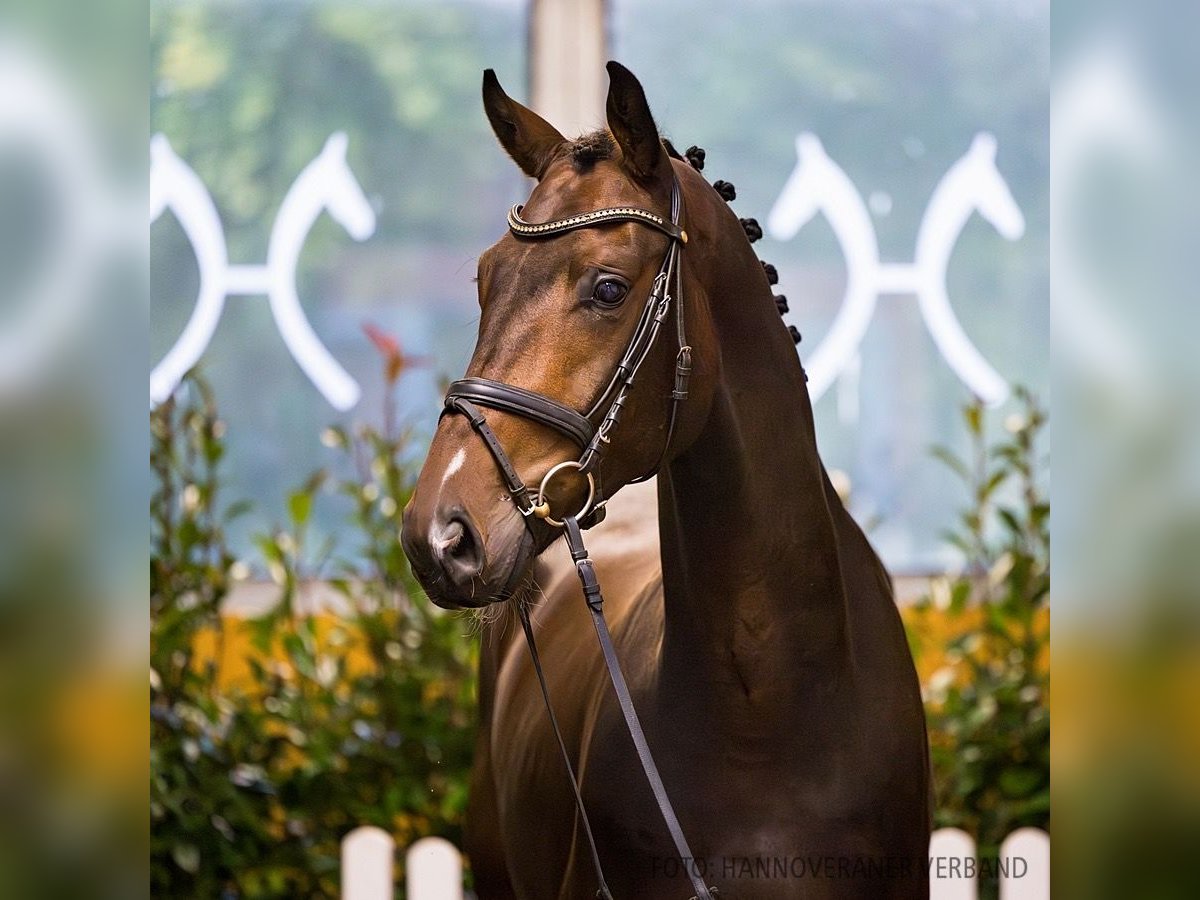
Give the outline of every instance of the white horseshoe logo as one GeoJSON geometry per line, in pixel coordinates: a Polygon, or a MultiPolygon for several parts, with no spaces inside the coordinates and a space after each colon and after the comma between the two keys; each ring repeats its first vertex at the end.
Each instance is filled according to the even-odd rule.
{"type": "Polygon", "coordinates": [[[46,261],[14,307],[15,314],[0,332],[0,402],[37,384],[38,378],[60,358],[60,348],[78,325],[92,283],[105,260],[115,252],[125,252],[124,235],[138,232],[128,226],[135,212],[140,226],[141,212],[110,187],[98,155],[97,147],[73,93],[59,81],[52,65],[27,47],[0,37],[0,80],[4,93],[0,108],[0,143],[34,149],[51,183],[48,204],[60,207],[59,220],[46,261]]]}
{"type": "Polygon", "coordinates": [[[805,132],[796,138],[798,163],[768,216],[768,230],[776,240],[789,240],[819,212],[824,212],[844,253],[847,265],[847,283],[843,302],[831,328],[808,361],[809,390],[816,401],[845,369],[852,371],[880,294],[916,293],[922,317],[941,355],[960,379],[989,406],[1001,403],[1009,394],[1009,386],[979,352],[961,326],[950,304],[945,277],[955,243],[972,212],[978,210],[1007,240],[1015,241],[1024,234],[1025,220],[995,164],[996,138],[989,133],[977,133],[969,150],[947,171],[931,195],[917,237],[914,263],[881,263],[873,223],[859,192],[844,171],[828,156],[817,136],[805,132]]]}
{"type": "Polygon", "coordinates": [[[347,136],[339,131],[329,138],[320,154],[299,174],[283,200],[272,229],[266,265],[229,264],[222,222],[210,195],[200,178],[173,150],[164,134],[156,134],[151,141],[150,222],[155,221],[168,208],[173,210],[195,251],[200,274],[200,285],[195,308],[179,338],[150,374],[151,403],[161,403],[174,392],[184,374],[197,362],[212,339],[228,295],[266,294],[272,314],[290,353],[322,395],[339,411],[356,405],[361,393],[358,383],[340,366],[314,332],[302,309],[296,289],[296,265],[306,237],[322,209],[327,209],[357,242],[371,237],[376,225],[375,214],[346,162],[347,136]]]}
{"type": "Polygon", "coordinates": [[[1120,396],[1127,407],[1157,397],[1150,384],[1145,349],[1128,338],[1132,330],[1106,299],[1105,285],[1089,270],[1088,259],[1078,246],[1078,225],[1072,220],[1072,189],[1093,153],[1104,152],[1115,156],[1132,168],[1147,171],[1173,164],[1168,121],[1152,91],[1148,87],[1128,47],[1114,36],[1098,38],[1067,65],[1051,97],[1052,142],[1049,187],[1050,200],[1051,266],[1054,273],[1051,311],[1058,344],[1070,359],[1089,376],[1120,396]]]}

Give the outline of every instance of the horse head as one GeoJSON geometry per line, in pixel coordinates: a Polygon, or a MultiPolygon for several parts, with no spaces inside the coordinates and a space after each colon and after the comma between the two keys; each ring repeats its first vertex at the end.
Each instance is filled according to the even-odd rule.
{"type": "Polygon", "coordinates": [[[973,201],[978,212],[1007,240],[1014,241],[1023,236],[1025,229],[1025,218],[1015,200],[1007,183],[996,166],[997,141],[993,134],[982,132],[976,135],[969,150],[956,166],[960,168],[962,179],[958,186],[964,198],[973,201]]]}
{"type": "MultiPolygon", "coordinates": [[[[625,220],[571,229],[548,237],[520,233],[518,224],[479,257],[477,282],[480,313],[477,342],[466,376],[530,391],[576,413],[598,428],[615,371],[639,333],[673,238],[643,222],[625,220]]],[[[507,598],[521,587],[535,557],[561,534],[550,522],[519,512],[511,485],[467,415],[443,415],[404,518],[402,542],[417,575],[433,602],[446,607],[476,607],[507,598]]],[[[724,202],[685,162],[672,162],[656,128],[640,84],[628,70],[611,62],[607,112],[608,129],[570,141],[535,113],[508,97],[490,69],[483,77],[483,104],[497,139],[523,172],[537,181],[517,220],[542,224],[600,210],[640,208],[668,221],[673,185],[711,192],[713,204],[724,202]]],[[[698,372],[671,442],[669,432],[677,351],[674,338],[677,303],[661,330],[667,335],[649,346],[610,443],[603,442],[596,476],[606,495],[655,469],[666,453],[694,434],[707,396],[698,372]]],[[[561,432],[533,418],[490,407],[485,416],[499,446],[524,483],[536,487],[556,463],[580,458],[580,445],[561,432]]],[[[553,516],[568,516],[585,505],[589,484],[569,469],[549,484],[544,495],[553,516]]],[[[713,346],[705,311],[688,276],[687,251],[681,251],[688,340],[699,357],[713,346]]],[[[684,208],[682,225],[700,234],[703,203],[684,208]]]]}
{"type": "Polygon", "coordinates": [[[795,143],[797,158],[797,164],[769,213],[767,223],[771,237],[781,241],[791,240],[819,211],[825,208],[823,201],[826,197],[826,189],[829,184],[829,170],[834,166],[818,137],[810,132],[805,132],[797,136],[795,143]]]}
{"type": "Polygon", "coordinates": [[[371,236],[375,229],[376,219],[375,213],[346,160],[348,138],[344,132],[336,132],[330,136],[321,152],[305,173],[310,175],[315,194],[320,197],[329,213],[347,232],[354,240],[361,241],[371,236]]]}

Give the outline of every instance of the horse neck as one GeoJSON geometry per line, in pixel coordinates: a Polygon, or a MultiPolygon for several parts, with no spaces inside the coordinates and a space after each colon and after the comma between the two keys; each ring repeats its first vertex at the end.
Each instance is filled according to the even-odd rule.
{"type": "Polygon", "coordinates": [[[696,713],[695,704],[727,702],[747,713],[744,725],[756,729],[769,723],[756,704],[805,688],[801,682],[830,667],[811,665],[840,652],[844,646],[845,608],[837,538],[826,475],[818,455],[806,382],[791,339],[782,325],[760,265],[727,207],[699,190],[687,209],[722,222],[715,245],[686,251],[687,265],[704,286],[718,346],[719,374],[710,413],[697,439],[671,462],[659,480],[660,527],[665,599],[665,625],[661,684],[696,713]]]}

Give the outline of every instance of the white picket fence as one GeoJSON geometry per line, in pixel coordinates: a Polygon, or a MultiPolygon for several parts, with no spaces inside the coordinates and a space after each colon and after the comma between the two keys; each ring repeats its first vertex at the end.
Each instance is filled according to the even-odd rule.
{"type": "MultiPolygon", "coordinates": [[[[1050,840],[1047,832],[1033,828],[1021,828],[1009,834],[1001,846],[998,858],[984,861],[999,873],[999,900],[1050,900],[1050,840]]],[[[979,872],[976,868],[982,862],[975,859],[976,844],[971,836],[959,829],[946,828],[935,831],[931,837],[929,854],[931,883],[930,900],[977,900],[979,872]]]]}
{"type": "MultiPolygon", "coordinates": [[[[342,841],[341,854],[341,900],[393,900],[395,840],[386,832],[375,826],[362,826],[348,833],[342,841]]],[[[462,857],[454,845],[442,838],[431,837],[421,839],[408,848],[405,859],[407,897],[411,900],[463,900],[463,870],[462,857]]]]}
{"type": "MultiPolygon", "coordinates": [[[[394,894],[394,840],[384,830],[366,825],[347,834],[342,843],[342,900],[391,900],[394,894]]],[[[1050,837],[1041,829],[1023,828],[1011,833],[1002,844],[998,859],[985,861],[999,873],[999,900],[1050,900],[1050,837]]],[[[463,900],[462,858],[457,848],[442,838],[431,837],[419,840],[406,851],[406,885],[408,900],[463,900]]],[[[932,900],[977,900],[980,862],[975,859],[975,842],[966,832],[956,829],[939,829],[931,837],[929,856],[932,900]]]]}

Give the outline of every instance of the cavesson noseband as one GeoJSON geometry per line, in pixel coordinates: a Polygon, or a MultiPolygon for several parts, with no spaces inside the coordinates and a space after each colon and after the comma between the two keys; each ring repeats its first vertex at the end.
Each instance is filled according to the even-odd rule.
{"type": "MultiPolygon", "coordinates": [[[[674,302],[678,348],[668,424],[662,450],[654,467],[634,481],[644,481],[658,472],[670,449],[680,403],[687,398],[692,359],[686,339],[680,253],[688,238],[680,224],[681,196],[678,180],[673,177],[669,220],[649,210],[631,206],[607,208],[542,223],[531,223],[521,218],[522,206],[513,206],[508,215],[508,228],[517,238],[546,239],[575,230],[620,222],[633,222],[649,226],[667,235],[671,241],[632,336],[609,382],[585,414],[539,393],[486,378],[471,377],[452,382],[445,398],[443,414],[464,414],[494,459],[513,501],[531,530],[534,517],[563,529],[618,702],[641,763],[678,854],[697,894],[691,900],[712,900],[713,892],[696,873],[692,855],[649,749],[618,660],[603,612],[603,597],[581,531],[603,520],[607,496],[602,485],[600,468],[604,446],[610,442],[639,371],[652,350],[674,302]],[[479,407],[521,416],[559,432],[581,449],[580,458],[562,461],[546,471],[534,496],[523,482],[479,407]],[[588,479],[588,495],[579,511],[559,519],[552,518],[546,488],[559,473],[573,470],[588,479]]],[[[519,603],[519,615],[549,716],[570,780],[599,881],[598,897],[611,899],[576,776],[550,700],[526,606],[519,603]]]]}

